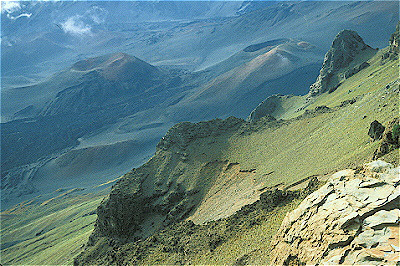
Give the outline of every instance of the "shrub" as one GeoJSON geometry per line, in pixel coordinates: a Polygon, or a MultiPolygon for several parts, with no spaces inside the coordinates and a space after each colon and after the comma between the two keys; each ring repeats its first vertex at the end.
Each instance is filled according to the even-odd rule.
{"type": "Polygon", "coordinates": [[[393,131],[392,129],[393,135],[393,136],[395,139],[399,138],[400,134],[400,124],[397,124],[393,126],[393,131]]]}

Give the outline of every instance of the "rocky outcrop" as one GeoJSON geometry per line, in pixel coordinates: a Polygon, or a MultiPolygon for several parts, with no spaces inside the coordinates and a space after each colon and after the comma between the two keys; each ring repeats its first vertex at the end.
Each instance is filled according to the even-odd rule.
{"type": "Polygon", "coordinates": [[[381,123],[376,120],[374,120],[370,125],[369,132],[368,130],[368,134],[372,139],[373,140],[378,140],[382,138],[382,135],[385,129],[385,128],[381,123]]]}
{"type": "Polygon", "coordinates": [[[330,49],[326,54],[324,60],[320,73],[315,83],[310,86],[308,97],[312,97],[325,92],[333,92],[340,84],[343,78],[347,78],[368,66],[368,63],[364,62],[369,58],[367,58],[357,65],[349,67],[357,58],[374,50],[369,46],[365,44],[363,40],[355,31],[347,30],[343,30],[336,36],[330,49]]]}
{"type": "Polygon", "coordinates": [[[289,95],[285,95],[287,96],[279,95],[272,95],[267,98],[263,101],[252,111],[247,119],[247,121],[248,121],[252,122],[260,119],[260,118],[268,116],[273,118],[275,112],[279,110],[281,106],[282,101],[293,96],[289,95]]]}
{"type": "Polygon", "coordinates": [[[373,161],[356,170],[350,169],[344,170],[333,174],[328,182],[318,190],[307,197],[298,208],[287,214],[273,242],[272,257],[271,263],[277,265],[301,265],[306,264],[333,265],[344,264],[395,265],[399,258],[400,253],[399,246],[399,222],[400,194],[399,190],[400,180],[399,174],[400,168],[395,168],[390,164],[383,161],[373,161]]]}
{"type": "Polygon", "coordinates": [[[388,59],[391,60],[398,60],[398,58],[400,50],[399,46],[400,38],[400,21],[399,21],[396,27],[396,28],[395,32],[391,35],[389,42],[389,51],[388,51],[382,55],[382,63],[385,63],[388,59]]]}
{"type": "Polygon", "coordinates": [[[204,178],[207,171],[212,171],[216,176],[227,162],[217,162],[205,164],[189,161],[186,147],[192,141],[208,137],[214,137],[230,130],[236,129],[245,122],[241,119],[231,117],[224,120],[218,119],[205,122],[193,123],[186,122],[178,124],[171,128],[158,144],[156,154],[146,164],[125,174],[113,187],[109,195],[99,206],[97,211],[98,217],[94,231],[88,244],[95,244],[99,237],[108,237],[120,241],[134,241],[148,236],[172,223],[178,222],[188,217],[201,200],[200,191],[204,188],[199,185],[198,178],[204,178]],[[183,178],[188,175],[187,171],[191,171],[189,177],[183,178]]]}
{"type": "Polygon", "coordinates": [[[162,149],[166,150],[173,145],[177,145],[182,148],[185,148],[188,144],[191,141],[198,138],[202,138],[210,136],[217,136],[227,131],[237,128],[244,123],[245,120],[234,117],[230,117],[224,120],[220,119],[216,119],[208,121],[204,121],[196,123],[184,122],[179,123],[172,127],[161,140],[157,145],[157,149],[162,149]]]}
{"type": "Polygon", "coordinates": [[[399,136],[400,132],[400,120],[399,118],[395,118],[390,122],[386,128],[382,126],[384,130],[382,131],[381,136],[382,140],[378,148],[375,152],[373,158],[373,159],[377,159],[385,155],[400,146],[399,136]]]}

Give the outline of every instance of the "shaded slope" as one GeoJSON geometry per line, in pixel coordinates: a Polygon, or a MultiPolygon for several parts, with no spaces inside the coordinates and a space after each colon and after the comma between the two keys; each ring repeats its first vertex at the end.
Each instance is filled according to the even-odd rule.
{"type": "MultiPolygon", "coordinates": [[[[24,184],[30,189],[22,190],[17,195],[41,191],[41,187],[33,188],[34,179],[38,178],[43,179],[46,172],[49,179],[58,180],[64,184],[59,174],[54,160],[73,147],[90,147],[113,144],[120,141],[145,139],[139,142],[148,145],[161,137],[172,124],[183,120],[196,121],[234,114],[244,117],[251,109],[251,105],[259,101],[260,97],[278,90],[286,91],[288,79],[315,68],[316,48],[307,43],[284,39],[262,43],[240,52],[214,67],[198,73],[189,73],[178,70],[162,70],[127,54],[119,53],[81,60],[65,71],[46,82],[27,89],[38,89],[38,93],[47,92],[37,99],[33,97],[32,104],[17,113],[21,117],[32,117],[32,119],[18,119],[4,124],[2,133],[3,147],[2,176],[4,183],[3,189],[10,189],[17,191],[18,184],[25,180],[30,184],[24,184]],[[34,173],[26,177],[26,168],[34,173]],[[227,106],[237,106],[233,110],[227,106]],[[290,61],[287,66],[282,62],[290,61]],[[231,83],[224,85],[229,79],[231,83]],[[241,76],[236,73],[246,73],[241,76]],[[35,162],[40,159],[40,163],[35,162]]],[[[112,173],[113,169],[104,157],[93,155],[94,164],[109,166],[108,172],[112,173]]],[[[141,151],[150,151],[151,145],[138,149],[136,155],[141,158],[148,156],[141,151]]],[[[289,91],[301,94],[301,89],[296,86],[289,91]]],[[[72,175],[70,180],[79,180],[78,175],[72,175]]],[[[14,197],[9,192],[5,192],[9,200],[14,197]]],[[[93,176],[94,172],[85,171],[89,176],[93,176]]],[[[80,181],[87,183],[88,178],[84,178],[80,181]]],[[[307,83],[307,79],[302,79],[302,84],[307,83]]],[[[22,88],[21,95],[27,92],[22,88]]],[[[74,173],[81,172],[75,169],[74,173]]]]}
{"type": "MultiPolygon", "coordinates": [[[[94,112],[100,109],[106,109],[108,106],[125,104],[130,101],[132,97],[137,97],[148,89],[162,82],[166,78],[160,70],[153,66],[135,57],[121,53],[109,55],[95,58],[91,58],[77,62],[70,69],[71,72],[80,72],[82,75],[77,85],[69,87],[59,92],[54,99],[46,105],[40,114],[44,116],[75,113],[77,114],[94,112]]],[[[156,94],[158,92],[152,91],[156,94]]]]}

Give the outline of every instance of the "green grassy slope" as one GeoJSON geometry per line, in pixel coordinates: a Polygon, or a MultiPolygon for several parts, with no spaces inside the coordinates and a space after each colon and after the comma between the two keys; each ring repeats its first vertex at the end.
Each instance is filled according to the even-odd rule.
{"type": "Polygon", "coordinates": [[[1,264],[24,265],[63,265],[72,264],[74,256],[81,252],[83,247],[91,233],[96,219],[96,215],[95,211],[102,199],[108,192],[109,189],[95,193],[77,193],[72,191],[65,193],[60,192],[60,197],[44,201],[39,196],[31,201],[22,203],[15,207],[7,211],[1,213],[1,264]]]}
{"type": "MultiPolygon", "coordinates": [[[[227,148],[223,150],[221,159],[239,163],[242,169],[256,169],[255,178],[260,182],[272,185],[282,182],[288,184],[311,175],[324,173],[339,169],[371,160],[373,153],[379,143],[371,141],[367,133],[371,122],[377,120],[385,125],[395,117],[399,115],[398,72],[398,61],[392,61],[381,66],[379,52],[371,61],[371,66],[346,80],[335,92],[320,95],[304,110],[313,110],[318,106],[326,105],[332,109],[328,112],[304,115],[304,111],[296,113],[301,117],[286,120],[278,126],[263,125],[262,122],[255,122],[256,132],[247,132],[245,128],[228,138],[227,148]],[[354,98],[358,100],[354,103],[340,108],[341,103],[354,98]],[[264,176],[271,171],[275,173],[264,176]]],[[[209,147],[204,140],[197,140],[189,149],[189,154],[206,153],[209,147]]],[[[294,102],[293,96],[287,100],[294,102]]]]}

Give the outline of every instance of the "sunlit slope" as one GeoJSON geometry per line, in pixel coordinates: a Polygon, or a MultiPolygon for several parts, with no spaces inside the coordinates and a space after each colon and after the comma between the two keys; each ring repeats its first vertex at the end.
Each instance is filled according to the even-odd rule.
{"type": "Polygon", "coordinates": [[[64,191],[60,190],[57,196],[49,200],[44,201],[40,196],[31,201],[22,203],[16,207],[1,213],[2,224],[1,233],[1,264],[26,265],[51,265],[72,264],[73,259],[82,249],[93,229],[93,226],[96,219],[95,210],[108,190],[97,193],[87,193],[83,194],[76,190],[64,191]]]}
{"type": "MultiPolygon", "coordinates": [[[[130,262],[156,264],[182,262],[182,255],[189,263],[220,264],[247,261],[248,255],[254,263],[267,264],[268,260],[269,239],[278,227],[286,211],[295,208],[298,200],[270,212],[256,211],[242,220],[221,220],[213,226],[216,219],[228,219],[243,206],[259,199],[261,193],[269,189],[295,183],[313,175],[321,175],[371,160],[378,143],[370,140],[368,133],[370,123],[376,119],[385,125],[399,114],[398,61],[390,61],[382,65],[379,52],[370,62],[370,66],[346,80],[334,92],[319,95],[303,110],[295,112],[305,104],[303,97],[287,97],[282,102],[282,116],[288,120],[276,121],[266,118],[250,123],[237,119],[225,121],[202,122],[197,125],[186,123],[159,146],[157,152],[149,162],[126,176],[127,181],[138,178],[142,192],[149,200],[144,203],[160,207],[175,215],[171,219],[192,219],[195,223],[194,235],[190,236],[195,253],[184,255],[168,248],[174,237],[184,234],[177,229],[156,235],[162,244],[146,242],[138,250],[133,242],[122,247],[129,253],[118,255],[130,262]],[[136,258],[132,250],[143,255],[136,258]],[[329,107],[314,109],[322,104],[329,107]],[[355,103],[344,102],[355,98],[355,103]],[[195,131],[186,135],[186,129],[195,131]],[[189,212],[181,214],[179,208],[189,212]],[[203,222],[208,222],[210,226],[203,226],[203,222]],[[213,239],[220,236],[222,240],[213,239]]],[[[2,264],[71,264],[73,257],[79,254],[92,231],[95,218],[94,211],[100,203],[102,195],[87,195],[71,197],[67,194],[46,202],[39,200],[2,214],[2,264]]],[[[80,263],[105,263],[115,251],[107,244],[109,237],[101,237],[95,246],[88,246],[80,263]],[[103,254],[108,249],[111,253],[103,254]]],[[[141,224],[143,236],[147,236],[163,228],[161,215],[157,213],[146,213],[141,224]],[[155,222],[156,228],[151,228],[151,222],[155,222]]],[[[129,195],[131,187],[128,181],[116,187],[119,193],[129,195]]],[[[387,157],[394,163],[398,163],[398,150],[387,157]]],[[[121,210],[131,213],[132,207],[121,210]]],[[[126,204],[122,196],[120,204],[126,204]]]]}
{"type": "MultiPolygon", "coordinates": [[[[345,167],[351,164],[355,164],[371,159],[377,143],[371,142],[367,133],[371,122],[377,120],[385,125],[395,117],[399,115],[399,108],[398,61],[394,61],[381,65],[379,53],[371,61],[371,66],[346,80],[334,93],[325,93],[315,98],[313,103],[307,106],[306,110],[313,110],[318,106],[326,105],[332,109],[325,112],[306,114],[301,118],[289,120],[279,127],[261,129],[247,136],[236,136],[229,141],[229,148],[225,155],[229,160],[240,162],[244,167],[257,169],[257,178],[270,184],[282,182],[289,183],[307,176],[345,167]],[[357,102],[339,107],[342,102],[355,98],[357,102]],[[261,175],[272,171],[275,172],[264,179],[261,175]]],[[[305,111],[286,114],[289,118],[304,112],[305,111]]],[[[290,101],[295,102],[297,97],[292,97],[287,104],[290,108],[290,101]]]]}
{"type": "MultiPolygon", "coordinates": [[[[286,97],[279,102],[278,107],[272,114],[275,117],[281,119],[289,119],[303,114],[305,110],[311,110],[318,106],[324,105],[330,107],[334,107],[340,105],[343,101],[361,98],[365,96],[370,97],[371,101],[374,101],[373,96],[381,95],[381,101],[383,104],[385,98],[382,98],[385,94],[390,93],[399,86],[399,61],[397,60],[388,61],[383,64],[381,58],[383,54],[387,52],[390,48],[381,49],[374,57],[367,61],[370,65],[370,66],[362,70],[355,75],[350,77],[332,93],[324,93],[308,101],[307,102],[306,96],[300,96],[286,97]],[[388,90],[385,86],[389,86],[388,90]]],[[[367,113],[384,113],[388,111],[387,107],[374,110],[380,112],[372,112],[373,110],[368,111],[367,113]]],[[[370,101],[363,101],[365,105],[370,101]]],[[[377,102],[370,102],[373,104],[377,102]]]]}

